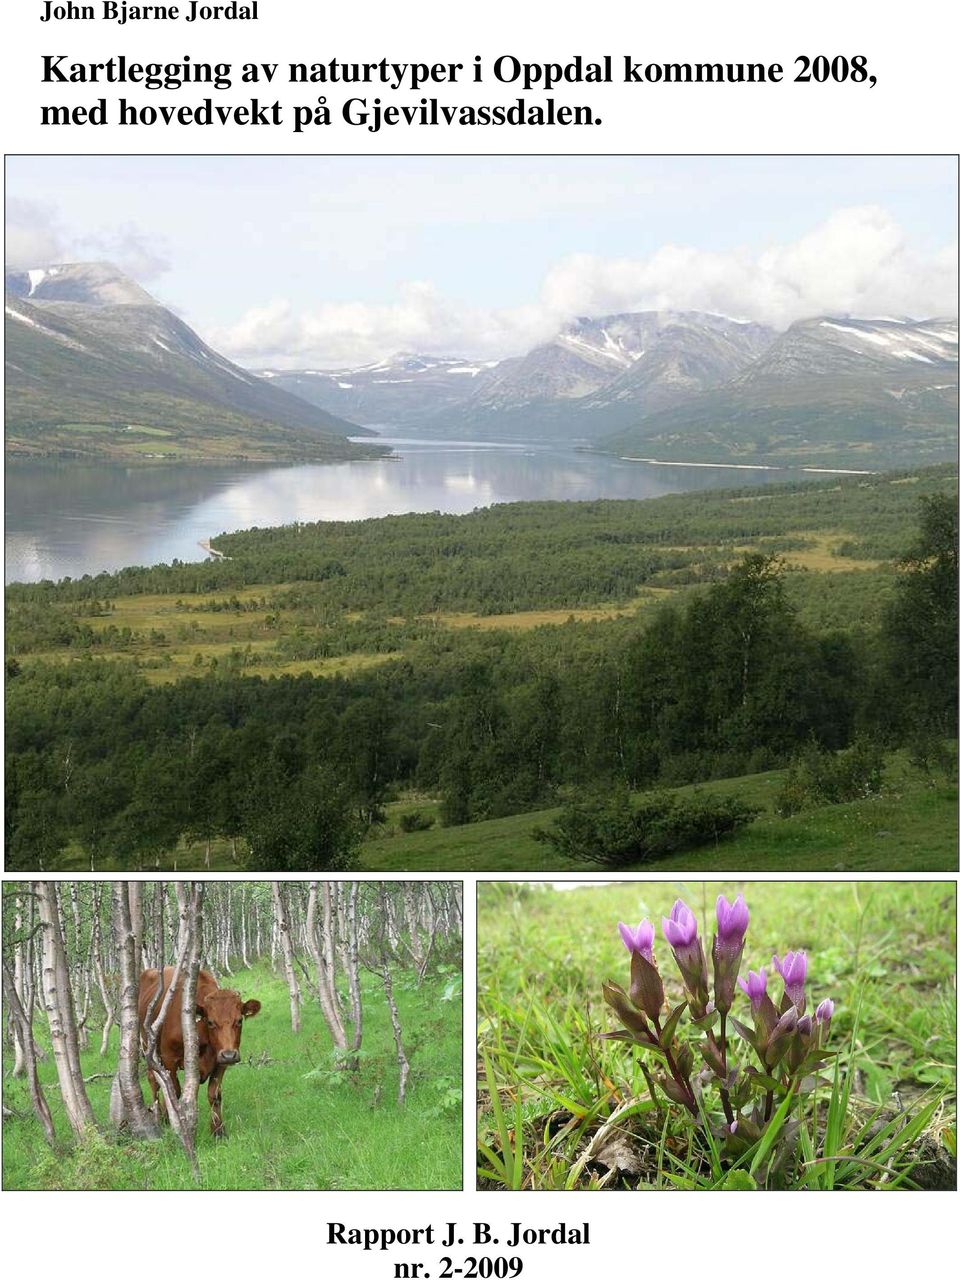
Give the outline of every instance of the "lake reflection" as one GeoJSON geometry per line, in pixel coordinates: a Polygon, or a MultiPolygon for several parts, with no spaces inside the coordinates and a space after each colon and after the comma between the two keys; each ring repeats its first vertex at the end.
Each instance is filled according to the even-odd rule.
{"type": "Polygon", "coordinates": [[[789,478],[787,473],[652,466],[542,445],[459,442],[382,437],[397,456],[377,461],[274,467],[244,465],[128,468],[71,464],[17,464],[8,467],[6,481],[6,581],[34,581],[165,562],[206,558],[199,542],[220,532],[313,520],[350,520],[416,511],[460,513],[496,503],[542,499],[647,498],[670,492],[762,483],[789,478]]]}

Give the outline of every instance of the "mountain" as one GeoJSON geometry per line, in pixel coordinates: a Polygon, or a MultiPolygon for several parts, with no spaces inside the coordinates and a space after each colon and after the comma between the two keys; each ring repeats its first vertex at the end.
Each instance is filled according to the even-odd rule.
{"type": "Polygon", "coordinates": [[[707,387],[719,385],[748,364],[775,339],[774,332],[762,326],[702,313],[645,312],[576,319],[552,340],[519,359],[505,360],[446,419],[450,428],[507,435],[536,433],[553,438],[593,439],[648,412],[677,402],[707,387]]]}
{"type": "Polygon", "coordinates": [[[416,425],[432,415],[441,414],[462,401],[496,366],[497,362],[463,360],[402,353],[377,363],[329,371],[299,370],[260,370],[259,376],[317,406],[364,424],[382,426],[416,425]]]}
{"type": "Polygon", "coordinates": [[[331,459],[370,456],[371,448],[351,443],[347,435],[370,433],[316,407],[236,366],[204,343],[191,328],[110,264],[71,264],[6,274],[6,448],[11,455],[234,460],[331,459]]]}
{"type": "Polygon", "coordinates": [[[29,270],[10,270],[5,273],[5,291],[19,297],[38,302],[71,302],[94,306],[125,305],[155,305],[155,300],[140,286],[111,264],[99,262],[64,264],[29,270]]]}
{"type": "Polygon", "coordinates": [[[328,410],[379,427],[400,426],[448,436],[456,434],[593,438],[710,385],[717,385],[742,368],[774,339],[774,332],[761,326],[698,313],[647,312],[578,318],[526,355],[491,361],[400,354],[373,365],[328,371],[260,371],[263,377],[328,410]]]}
{"type": "Polygon", "coordinates": [[[717,388],[700,393],[675,406],[637,417],[629,429],[602,440],[599,447],[627,455],[641,454],[659,459],[736,460],[776,463],[802,462],[857,466],[909,464],[955,456],[957,443],[957,321],[953,319],[912,320],[839,318],[826,316],[796,322],[740,373],[717,388]]]}

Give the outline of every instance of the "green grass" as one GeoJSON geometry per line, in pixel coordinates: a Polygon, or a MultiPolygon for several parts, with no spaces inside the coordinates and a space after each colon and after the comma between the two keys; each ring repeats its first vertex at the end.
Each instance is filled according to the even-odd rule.
{"type": "MultiPolygon", "coordinates": [[[[957,787],[944,777],[927,778],[897,754],[888,759],[885,789],[879,796],[779,818],[773,810],[783,772],[776,771],[705,783],[698,789],[713,795],[734,795],[763,810],[759,819],[721,843],[669,855],[642,867],[655,873],[770,871],[823,871],[894,870],[908,872],[956,870],[957,864],[957,787]]],[[[534,829],[551,826],[560,810],[550,809],[459,827],[435,827],[423,832],[389,835],[364,845],[360,859],[367,870],[530,871],[598,870],[596,864],[560,859],[551,847],[534,839],[534,829]]],[[[694,787],[682,787],[675,790],[688,794],[694,787]]]]}
{"type": "MultiPolygon", "coordinates": [[[[597,1040],[598,1032],[615,1029],[615,1020],[601,999],[601,980],[626,981],[629,970],[615,924],[647,917],[657,925],[657,956],[671,1004],[682,998],[676,970],[660,934],[660,920],[680,894],[700,916],[702,933],[717,894],[744,892],[752,916],[741,970],[770,966],[770,953],[803,948],[809,953],[808,992],[814,1003],[829,995],[837,1003],[830,1045],[840,1051],[840,1089],[832,1102],[829,1087],[803,1100],[798,1181],[809,1187],[871,1185],[889,1168],[891,1183],[915,1160],[909,1180],[928,1186],[950,1169],[947,1153],[955,1139],[956,1030],[955,1017],[955,883],[665,883],[648,881],[577,887],[567,892],[515,884],[480,884],[478,912],[478,1045],[481,1062],[479,1129],[481,1185],[536,1189],[744,1185],[742,1173],[762,1174],[763,1154],[756,1151],[728,1185],[728,1168],[705,1133],[690,1133],[672,1109],[658,1115],[651,1103],[636,1053],[627,1045],[597,1040]],[[617,1172],[587,1154],[601,1149],[605,1135],[615,1134],[639,1170],[617,1172]]],[[[710,1119],[717,1121],[715,1093],[703,1095],[710,1119]]]]}
{"type": "MultiPolygon", "coordinates": [[[[655,874],[794,871],[827,872],[885,871],[920,872],[953,871],[957,866],[957,785],[943,776],[925,777],[898,752],[887,759],[885,791],[869,799],[804,811],[785,819],[773,811],[784,771],[773,771],[676,788],[678,795],[698,790],[716,796],[734,795],[761,810],[761,817],[723,842],[672,854],[635,867],[655,874]]],[[[439,827],[439,804],[435,797],[411,792],[386,806],[387,823],[360,847],[359,870],[375,872],[488,871],[531,872],[598,871],[597,864],[562,858],[548,845],[533,838],[535,829],[551,826],[561,811],[556,807],[458,827],[439,827]],[[399,832],[399,817],[416,810],[436,824],[427,830],[407,834],[399,832]]],[[[229,840],[213,839],[208,864],[206,844],[183,844],[149,863],[149,871],[178,872],[193,869],[234,872],[242,865],[246,847],[240,840],[236,859],[229,840]]],[[[62,871],[90,871],[90,858],[75,842],[62,849],[56,866],[62,871]]],[[[99,858],[95,869],[102,871],[130,869],[124,859],[99,858]]]]}
{"type": "MultiPolygon", "coordinates": [[[[396,1105],[397,1070],[389,1018],[378,979],[364,977],[364,1040],[358,1081],[333,1069],[332,1044],[318,1007],[305,996],[301,1035],[291,1034],[286,985],[263,964],[223,980],[262,1001],[262,1012],[244,1027],[242,1063],[228,1070],[223,1085],[223,1115],[229,1137],[221,1142],[211,1137],[205,1086],[200,1091],[198,1149],[204,1189],[458,1189],[461,1185],[461,1011],[459,993],[444,999],[450,975],[427,979],[418,991],[409,975],[397,976],[395,990],[413,1071],[405,1107],[396,1105]]],[[[55,1119],[61,1149],[53,1153],[44,1143],[23,1079],[11,1079],[5,1055],[3,1101],[13,1114],[4,1120],[3,1185],[5,1189],[194,1189],[182,1148],[168,1129],[160,1142],[138,1143],[101,1139],[80,1149],[72,1142],[60,1099],[52,1057],[48,1054],[40,1072],[55,1119]]],[[[98,1056],[99,1030],[82,1058],[85,1076],[114,1071],[118,1047],[115,1031],[107,1058],[98,1056]]],[[[90,1081],[87,1089],[98,1118],[106,1126],[111,1081],[107,1078],[90,1081]]],[[[38,1035],[45,1018],[37,1013],[38,1035]]]]}

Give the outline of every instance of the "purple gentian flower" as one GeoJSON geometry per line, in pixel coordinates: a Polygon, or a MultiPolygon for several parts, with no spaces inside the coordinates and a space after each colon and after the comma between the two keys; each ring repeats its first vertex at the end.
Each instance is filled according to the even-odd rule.
{"type": "Polygon", "coordinates": [[[766,970],[762,967],[758,973],[750,971],[746,980],[739,978],[738,984],[745,994],[749,997],[752,1009],[756,1011],[762,1002],[766,992],[767,980],[766,970]]]}
{"type": "Polygon", "coordinates": [[[796,1029],[799,1034],[804,1037],[812,1035],[813,1030],[813,1020],[808,1013],[798,1019],[796,1029]]]}
{"type": "Polygon", "coordinates": [[[749,919],[749,914],[743,895],[739,894],[732,905],[722,895],[718,896],[716,905],[717,927],[713,948],[714,986],[714,1004],[723,1016],[732,1007],[736,991],[736,981],[739,970],[749,919]]]}
{"type": "Polygon", "coordinates": [[[738,894],[733,904],[729,904],[723,895],[718,896],[716,906],[718,939],[723,946],[733,949],[741,947],[749,922],[749,912],[742,894],[738,894]]]}
{"type": "Polygon", "coordinates": [[[653,963],[654,926],[644,919],[634,930],[621,921],[618,926],[621,937],[630,954],[635,952],[641,954],[649,963],[653,963]]]}
{"type": "Polygon", "coordinates": [[[694,912],[679,898],[673,906],[669,919],[663,917],[663,934],[673,951],[673,955],[680,970],[688,997],[692,1016],[698,1019],[705,1015],[709,995],[706,962],[702,945],[697,932],[697,921],[694,912]]]}
{"type": "Polygon", "coordinates": [[[775,954],[772,959],[774,967],[783,979],[785,991],[788,997],[801,1013],[805,1004],[804,986],[807,972],[807,958],[804,951],[786,953],[782,961],[775,954]]]}
{"type": "Polygon", "coordinates": [[[694,943],[697,937],[697,923],[696,916],[679,898],[674,905],[669,919],[663,917],[663,932],[666,939],[673,949],[684,949],[694,943]]]}
{"type": "Polygon", "coordinates": [[[823,1025],[828,1026],[833,1016],[835,1007],[834,1001],[828,998],[822,1001],[818,1006],[815,1013],[816,1021],[823,1025]]]}

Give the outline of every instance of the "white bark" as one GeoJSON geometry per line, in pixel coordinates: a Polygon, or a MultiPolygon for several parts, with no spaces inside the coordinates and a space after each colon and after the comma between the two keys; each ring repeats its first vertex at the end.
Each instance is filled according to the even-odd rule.
{"type": "Polygon", "coordinates": [[[32,1019],[21,999],[14,976],[4,958],[2,968],[4,998],[14,1023],[16,1042],[23,1047],[24,1073],[27,1077],[34,1111],[43,1128],[46,1139],[51,1147],[56,1146],[56,1135],[50,1110],[38,1075],[36,1053],[32,1030],[32,1019]]]}
{"type": "Polygon", "coordinates": [[[301,1006],[301,994],[294,964],[292,942],[290,937],[289,922],[282,886],[275,880],[271,885],[276,927],[279,935],[284,971],[288,989],[290,1004],[291,1027],[294,1034],[298,1034],[300,1030],[301,1006]]]}
{"type": "Polygon", "coordinates": [[[42,990],[60,1088],[69,1122],[76,1136],[82,1141],[96,1129],[95,1117],[85,1090],[79,1052],[75,1014],[70,979],[61,927],[57,888],[55,882],[41,881],[36,883],[42,934],[42,990]]]}
{"type": "Polygon", "coordinates": [[[144,1103],[139,1075],[140,1043],[139,1011],[138,1007],[140,971],[137,965],[137,948],[131,913],[129,882],[117,881],[113,885],[114,928],[120,968],[119,1010],[120,1016],[120,1047],[117,1072],[111,1092],[110,1119],[117,1128],[126,1127],[138,1139],[159,1137],[157,1125],[144,1103]]]}

